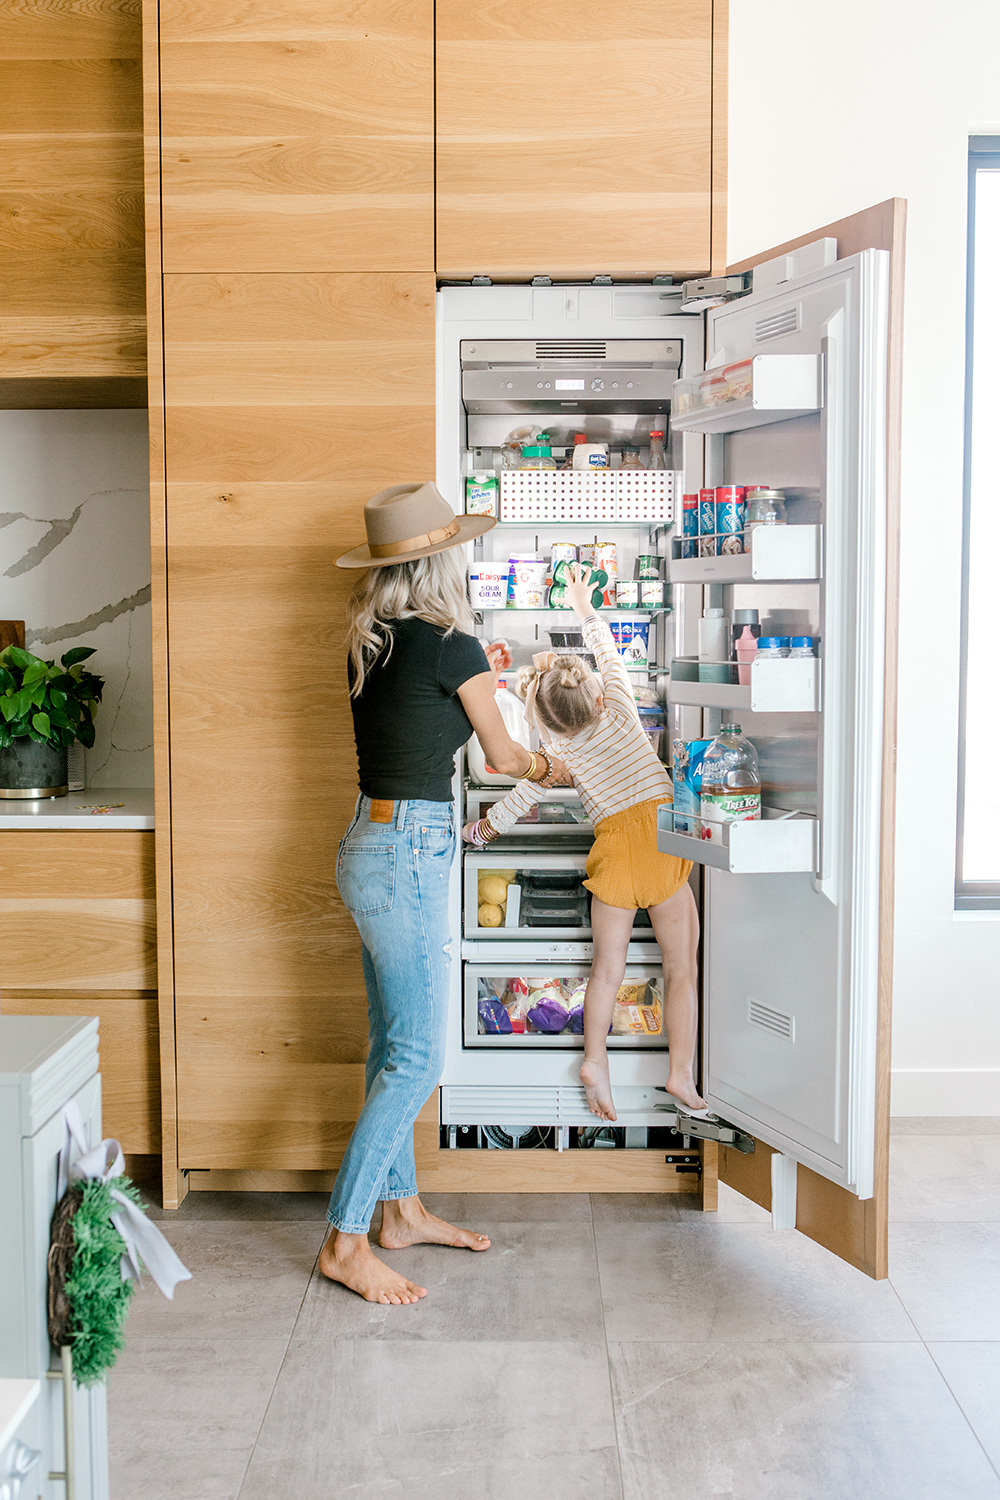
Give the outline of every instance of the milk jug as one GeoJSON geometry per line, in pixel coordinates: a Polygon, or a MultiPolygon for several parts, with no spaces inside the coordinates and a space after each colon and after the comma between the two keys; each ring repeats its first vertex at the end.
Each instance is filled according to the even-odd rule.
{"type": "MultiPolygon", "coordinates": [[[[503,685],[497,690],[495,700],[510,738],[530,750],[530,729],[525,719],[524,704],[503,685]]],[[[467,759],[472,780],[479,785],[511,787],[517,778],[502,775],[488,768],[484,753],[477,736],[473,735],[467,743],[467,759]]]]}

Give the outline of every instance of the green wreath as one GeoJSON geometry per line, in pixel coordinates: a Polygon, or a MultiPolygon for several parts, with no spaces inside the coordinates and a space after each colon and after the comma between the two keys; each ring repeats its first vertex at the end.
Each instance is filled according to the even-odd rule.
{"type": "MultiPolygon", "coordinates": [[[[94,1179],[69,1187],[54,1211],[48,1263],[49,1282],[48,1319],[50,1340],[55,1348],[72,1347],[74,1377],[79,1385],[95,1385],[113,1365],[124,1344],[123,1328],[135,1287],[133,1280],[122,1280],[121,1261],[127,1246],[110,1218],[117,1208],[111,1194],[111,1185],[94,1179]]],[[[127,1178],[120,1176],[113,1180],[114,1190],[140,1204],[140,1193],[127,1178]]]]}

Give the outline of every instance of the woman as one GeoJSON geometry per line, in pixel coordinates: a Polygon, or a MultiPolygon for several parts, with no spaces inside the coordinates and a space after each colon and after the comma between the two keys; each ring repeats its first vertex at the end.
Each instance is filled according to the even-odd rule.
{"type": "Polygon", "coordinates": [[[367,569],[348,605],[348,666],[361,796],[338,852],[338,888],[360,931],[370,1030],[365,1102],[340,1167],[327,1214],[332,1228],[318,1261],[322,1272],[373,1302],[403,1304],[425,1297],[427,1291],[386,1266],[371,1250],[367,1233],[377,1200],[383,1203],[379,1245],[389,1249],[429,1242],[484,1251],[488,1238],[455,1227],[426,1212],[417,1194],[411,1127],[440,1078],[444,1055],[452,933],[448,925],[448,893],[456,839],[452,789],[455,751],[475,732],[491,765],[504,774],[550,786],[569,778],[561,761],[525,750],[509,737],[495,702],[496,669],[511,663],[503,647],[490,648],[493,666],[473,633],[461,546],[496,524],[489,516],[455,516],[434,485],[399,485],[380,492],[365,507],[367,543],[338,559],[338,567],[367,569]]]}

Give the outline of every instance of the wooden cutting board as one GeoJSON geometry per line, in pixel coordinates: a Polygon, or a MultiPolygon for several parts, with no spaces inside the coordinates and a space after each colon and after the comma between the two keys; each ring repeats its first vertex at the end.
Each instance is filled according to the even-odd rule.
{"type": "Polygon", "coordinates": [[[25,646],[25,625],[23,621],[8,621],[0,620],[0,651],[10,645],[25,646]]]}

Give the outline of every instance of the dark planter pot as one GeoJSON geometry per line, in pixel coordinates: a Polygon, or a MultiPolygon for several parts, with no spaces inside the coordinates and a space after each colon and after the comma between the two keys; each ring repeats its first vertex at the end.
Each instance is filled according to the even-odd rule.
{"type": "Polygon", "coordinates": [[[67,795],[68,788],[67,750],[48,746],[26,737],[15,739],[9,747],[0,747],[0,799],[38,799],[67,795]]]}

